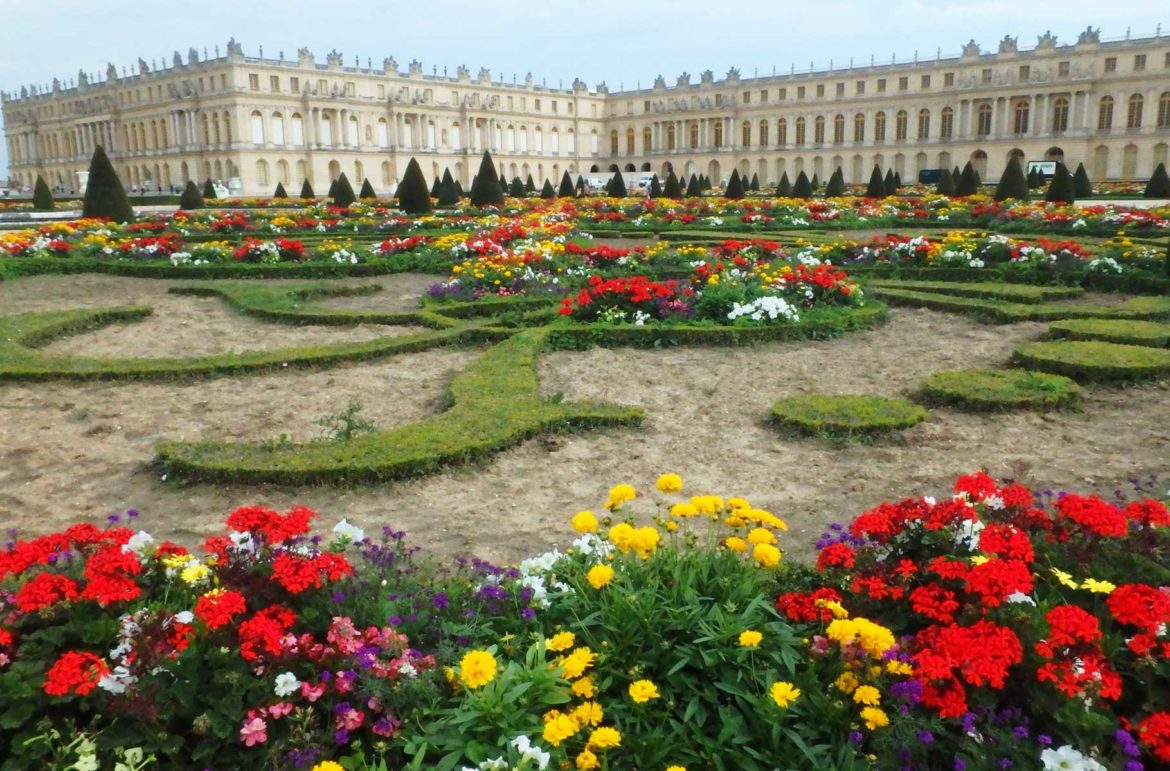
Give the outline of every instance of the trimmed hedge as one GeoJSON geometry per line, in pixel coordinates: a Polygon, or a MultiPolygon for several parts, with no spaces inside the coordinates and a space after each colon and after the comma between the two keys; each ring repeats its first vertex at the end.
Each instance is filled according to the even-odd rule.
{"type": "Polygon", "coordinates": [[[1081,287],[1038,286],[1027,284],[981,282],[963,283],[940,281],[907,281],[871,280],[866,282],[866,286],[875,289],[904,289],[914,291],[938,292],[949,295],[987,299],[995,299],[1027,304],[1038,304],[1047,301],[1073,299],[1085,294],[1081,287]]]}
{"type": "Polygon", "coordinates": [[[173,477],[243,483],[270,482],[292,484],[376,482],[435,473],[450,465],[472,462],[545,432],[640,423],[643,417],[641,409],[583,403],[563,403],[541,398],[535,368],[535,358],[548,341],[548,330],[527,330],[492,348],[455,377],[450,388],[450,410],[420,422],[341,441],[323,441],[295,444],[166,443],[158,447],[158,464],[173,477]]]}
{"type": "Polygon", "coordinates": [[[1057,341],[1032,343],[1020,347],[1013,353],[1013,362],[1023,367],[1067,376],[1079,381],[1132,381],[1170,375],[1170,350],[1095,341],[1057,341]]]}
{"type": "Polygon", "coordinates": [[[770,413],[771,420],[781,426],[809,435],[836,438],[869,437],[895,432],[915,425],[925,420],[927,413],[923,407],[903,398],[889,398],[866,395],[799,394],[781,399],[772,406],[770,413]]]}
{"type": "Polygon", "coordinates": [[[870,293],[894,305],[921,307],[971,316],[977,320],[992,323],[1012,323],[1026,321],[1049,321],[1080,318],[1155,319],[1170,318],[1170,297],[1136,297],[1115,306],[1036,304],[1013,303],[964,297],[928,292],[873,287],[870,293]]]}
{"type": "Polygon", "coordinates": [[[1051,337],[1070,340],[1099,341],[1159,348],[1170,347],[1170,324],[1144,321],[1104,319],[1078,319],[1056,322],[1049,326],[1049,333],[1051,337]]]}
{"type": "Polygon", "coordinates": [[[1073,405],[1081,398],[1082,390],[1075,382],[1063,376],[1025,370],[1013,369],[1009,370],[961,370],[938,372],[931,375],[922,383],[921,392],[923,398],[933,403],[950,405],[972,410],[999,410],[1037,408],[1055,408],[1073,405]]]}

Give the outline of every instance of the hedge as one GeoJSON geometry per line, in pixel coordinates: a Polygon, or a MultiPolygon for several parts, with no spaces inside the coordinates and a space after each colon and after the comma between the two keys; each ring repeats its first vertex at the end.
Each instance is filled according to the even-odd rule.
{"type": "Polygon", "coordinates": [[[938,372],[929,376],[921,386],[921,396],[930,403],[951,405],[972,410],[1002,410],[1028,408],[1055,408],[1073,405],[1081,398],[1082,390],[1075,382],[1063,376],[1018,369],[1004,370],[962,370],[938,372]]]}
{"type": "Polygon", "coordinates": [[[870,437],[902,430],[925,420],[927,413],[923,407],[903,398],[889,398],[866,395],[799,394],[781,399],[774,404],[769,413],[772,421],[783,427],[808,435],[836,438],[870,437]]]}
{"type": "Polygon", "coordinates": [[[1020,347],[1013,354],[1013,362],[1023,367],[1067,376],[1079,381],[1133,381],[1170,375],[1170,350],[1095,341],[1057,341],[1032,343],[1020,347]]]}
{"type": "Polygon", "coordinates": [[[1170,324],[1144,321],[1105,319],[1077,319],[1053,323],[1049,328],[1049,336],[1056,338],[1074,340],[1090,340],[1162,348],[1170,347],[1170,324]]]}
{"type": "Polygon", "coordinates": [[[1026,321],[1051,321],[1064,319],[1091,318],[1157,319],[1170,317],[1170,297],[1137,297],[1114,306],[1075,305],[1014,303],[956,296],[930,292],[874,287],[869,292],[891,304],[927,308],[967,315],[981,321],[993,323],[1010,323],[1026,321]]]}
{"type": "Polygon", "coordinates": [[[1073,299],[1085,294],[1081,287],[1067,287],[1039,286],[1027,284],[981,282],[963,283],[940,281],[893,281],[880,279],[867,281],[864,286],[875,289],[903,289],[913,291],[937,292],[950,295],[983,299],[994,299],[1027,304],[1037,304],[1048,301],[1073,299]]]}

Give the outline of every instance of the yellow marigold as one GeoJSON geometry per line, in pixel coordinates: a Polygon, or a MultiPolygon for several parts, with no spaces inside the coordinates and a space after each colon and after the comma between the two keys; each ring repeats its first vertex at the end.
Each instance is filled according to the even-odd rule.
{"type": "Polygon", "coordinates": [[[727,507],[732,510],[747,509],[751,508],[750,503],[745,499],[738,497],[732,497],[727,500],[727,507]]]}
{"type": "Polygon", "coordinates": [[[553,637],[546,640],[546,647],[548,651],[558,652],[570,649],[575,643],[575,637],[574,633],[565,631],[555,634],[553,637]]]}
{"type": "Polygon", "coordinates": [[[589,510],[578,512],[571,520],[572,527],[579,533],[594,533],[598,528],[598,521],[595,515],[589,510]]]}
{"type": "Polygon", "coordinates": [[[332,760],[327,760],[313,766],[312,771],[344,771],[344,767],[332,760]]]}
{"type": "Polygon", "coordinates": [[[989,561],[990,557],[983,555],[974,555],[970,557],[970,561],[974,566],[978,566],[983,564],[989,561]]]}
{"type": "Polygon", "coordinates": [[[865,651],[874,658],[879,658],[895,644],[894,635],[889,629],[864,618],[859,617],[852,619],[837,619],[831,622],[826,630],[826,635],[831,639],[843,645],[856,639],[865,651]]]}
{"type": "Polygon", "coordinates": [[[723,520],[724,525],[730,528],[737,528],[746,524],[746,520],[736,514],[732,514],[723,520]]]}
{"type": "Polygon", "coordinates": [[[695,496],[691,498],[691,502],[698,508],[701,513],[711,515],[721,512],[724,508],[724,502],[722,498],[718,496],[708,495],[703,496],[695,496]]]}
{"type": "Polygon", "coordinates": [[[786,708],[797,699],[801,695],[801,691],[790,682],[784,681],[780,681],[773,684],[770,689],[770,696],[780,708],[786,708]]]}
{"type": "Polygon", "coordinates": [[[585,749],[575,757],[575,767],[578,769],[595,769],[599,768],[600,764],[597,757],[592,751],[585,749]]]}
{"type": "Polygon", "coordinates": [[[747,540],[753,544],[776,544],[777,540],[775,535],[771,531],[764,528],[757,527],[752,529],[747,536],[747,540]]]}
{"type": "Polygon", "coordinates": [[[619,549],[624,552],[630,550],[635,531],[629,523],[620,523],[610,528],[607,538],[619,549]]]}
{"type": "Polygon", "coordinates": [[[681,491],[683,484],[681,476],[676,473],[667,473],[660,476],[656,482],[656,488],[660,491],[666,493],[673,493],[681,491]]]}
{"type": "Polygon", "coordinates": [[[581,677],[585,670],[593,664],[596,658],[596,654],[591,651],[588,647],[579,647],[571,652],[564,660],[562,665],[565,678],[571,680],[581,677]]]}
{"type": "Polygon", "coordinates": [[[594,697],[595,693],[595,689],[592,677],[586,676],[578,679],[572,684],[571,689],[572,693],[577,696],[589,699],[594,697]]]}
{"type": "Polygon", "coordinates": [[[580,726],[573,717],[556,710],[552,710],[543,716],[543,728],[542,735],[543,739],[553,746],[559,746],[562,742],[578,733],[580,726]]]}
{"type": "Polygon", "coordinates": [[[758,646],[762,639],[762,635],[759,631],[753,630],[744,630],[739,636],[739,644],[743,647],[758,647],[758,646]]]}
{"type": "Polygon", "coordinates": [[[866,707],[861,710],[860,715],[869,730],[875,730],[889,725],[889,720],[888,716],[884,711],[877,707],[866,707]]]}
{"type": "Polygon", "coordinates": [[[635,530],[630,542],[630,545],[640,558],[644,559],[648,559],[656,550],[661,538],[659,531],[655,528],[650,526],[645,526],[635,530]]]}
{"type": "Polygon", "coordinates": [[[886,667],[887,672],[897,675],[910,675],[913,671],[913,666],[906,662],[895,660],[891,660],[887,662],[886,667]]]}
{"type": "Polygon", "coordinates": [[[189,584],[193,584],[198,583],[208,578],[210,571],[207,566],[201,563],[193,563],[182,569],[180,573],[180,577],[183,582],[189,584]]]}
{"type": "Polygon", "coordinates": [[[605,749],[620,746],[621,740],[621,735],[615,728],[604,726],[593,730],[587,743],[588,748],[605,749]]]}
{"type": "Polygon", "coordinates": [[[600,724],[604,716],[604,711],[600,704],[594,701],[585,701],[572,712],[573,716],[580,724],[585,725],[596,726],[600,724]]]}
{"type": "Polygon", "coordinates": [[[600,564],[591,568],[586,575],[586,579],[593,588],[598,590],[609,584],[614,575],[614,569],[608,565],[600,564]]]}
{"type": "Polygon", "coordinates": [[[770,544],[761,543],[755,545],[752,551],[752,556],[755,561],[762,566],[770,568],[778,565],[781,559],[781,553],[778,548],[770,544]]]}
{"type": "Polygon", "coordinates": [[[876,706],[880,704],[881,698],[880,693],[877,688],[870,685],[861,685],[853,691],[853,701],[858,704],[862,704],[870,706],[876,706]]]}
{"type": "Polygon", "coordinates": [[[673,765],[666,768],[666,771],[688,771],[684,766],[673,765]]]}
{"type": "Polygon", "coordinates": [[[723,543],[725,547],[734,552],[741,553],[745,551],[747,547],[747,543],[744,539],[734,536],[725,539],[723,543]]]}
{"type": "Polygon", "coordinates": [[[821,599],[815,602],[815,606],[829,609],[834,618],[849,618],[849,611],[843,607],[839,602],[830,600],[821,599]]]}
{"type": "Polygon", "coordinates": [[[1053,566],[1050,570],[1060,583],[1069,588],[1078,589],[1079,585],[1072,578],[1071,574],[1058,569],[1053,566]]]}
{"type": "Polygon", "coordinates": [[[469,652],[461,659],[459,667],[460,679],[467,688],[474,689],[481,687],[492,681],[495,677],[497,666],[496,660],[492,654],[483,650],[474,650],[469,652]]]}
{"type": "Polygon", "coordinates": [[[609,492],[609,499],[604,506],[610,510],[620,507],[623,503],[636,499],[636,492],[634,487],[628,484],[620,484],[613,487],[609,492]]]}
{"type": "Polygon", "coordinates": [[[635,703],[641,704],[653,699],[659,698],[660,695],[656,685],[650,680],[643,679],[631,683],[628,688],[628,693],[635,703]]]}
{"type": "Polygon", "coordinates": [[[846,694],[851,694],[859,687],[859,681],[855,674],[849,670],[839,675],[835,682],[835,686],[842,692],[846,694]]]}
{"type": "Polygon", "coordinates": [[[680,502],[671,506],[670,511],[670,515],[678,517],[692,517],[700,514],[696,505],[690,502],[680,502]]]}

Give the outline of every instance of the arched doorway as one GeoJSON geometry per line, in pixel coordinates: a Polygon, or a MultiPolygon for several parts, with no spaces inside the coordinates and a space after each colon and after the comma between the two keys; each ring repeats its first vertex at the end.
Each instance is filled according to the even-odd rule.
{"type": "Polygon", "coordinates": [[[979,174],[981,179],[986,179],[988,157],[986,152],[982,150],[977,150],[972,153],[970,160],[973,167],[979,174]]]}
{"type": "Polygon", "coordinates": [[[1062,148],[1053,146],[1049,148],[1044,155],[1044,159],[1047,161],[1064,162],[1064,152],[1062,148]]]}
{"type": "Polygon", "coordinates": [[[707,176],[713,186],[722,184],[721,171],[721,166],[717,160],[713,160],[709,162],[708,167],[707,176]]]}

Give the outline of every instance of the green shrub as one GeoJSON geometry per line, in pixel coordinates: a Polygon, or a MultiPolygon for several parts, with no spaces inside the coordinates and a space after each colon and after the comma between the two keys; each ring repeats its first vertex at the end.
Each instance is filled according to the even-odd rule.
{"type": "Polygon", "coordinates": [[[839,197],[844,195],[846,189],[842,170],[839,166],[831,176],[825,190],[825,197],[839,197]]]}
{"type": "Polygon", "coordinates": [[[204,200],[213,200],[217,199],[217,196],[214,184],[210,178],[207,178],[203,186],[202,193],[204,200]]]}
{"type": "Polygon", "coordinates": [[[878,199],[885,197],[885,189],[883,177],[879,167],[876,163],[871,172],[869,181],[866,189],[865,198],[878,199]]]}
{"type": "Polygon", "coordinates": [[[782,174],[775,191],[778,197],[790,197],[792,194],[792,186],[786,171],[782,173],[782,174]]]}
{"type": "Polygon", "coordinates": [[[922,383],[921,391],[924,397],[934,403],[947,404],[974,410],[999,410],[1029,408],[1055,408],[1073,405],[1081,398],[1082,390],[1074,381],[1062,376],[1017,369],[1003,370],[966,370],[938,372],[931,375],[922,383]]]}
{"type": "Polygon", "coordinates": [[[546,178],[543,185],[540,196],[543,199],[552,199],[556,197],[556,192],[553,187],[551,181],[546,178]]]}
{"type": "Polygon", "coordinates": [[[970,315],[978,320],[994,323],[1013,323],[1023,321],[1050,321],[1079,318],[1159,319],[1170,317],[1170,298],[1158,297],[1137,297],[1115,306],[1008,302],[951,295],[941,293],[888,288],[873,286],[871,293],[893,304],[927,308],[970,315]]]}
{"type": "Polygon", "coordinates": [[[98,145],[93,154],[90,165],[86,191],[82,209],[82,216],[86,218],[105,218],[115,222],[132,222],[135,216],[122,185],[102,146],[98,145]]]}
{"type": "Polygon", "coordinates": [[[1078,163],[1076,171],[1074,175],[1074,194],[1077,199],[1091,198],[1093,193],[1092,184],[1083,163],[1078,163]]]}
{"type": "Polygon", "coordinates": [[[779,425],[809,435],[841,439],[877,436],[911,427],[924,420],[927,414],[924,408],[905,399],[862,395],[799,394],[781,399],[772,406],[770,415],[772,420],[779,425]]]}
{"type": "Polygon", "coordinates": [[[663,192],[662,187],[656,174],[654,174],[651,179],[648,191],[648,197],[653,198],[659,198],[663,197],[663,192]]]}
{"type": "Polygon", "coordinates": [[[315,193],[308,179],[304,178],[300,194],[300,199],[315,199],[315,193]]]}
{"type": "Polygon", "coordinates": [[[42,176],[38,173],[34,186],[32,201],[33,209],[37,211],[50,211],[56,208],[52,193],[48,185],[42,176]]]}
{"type": "Polygon", "coordinates": [[[563,172],[559,185],[557,193],[557,197],[563,198],[568,197],[574,197],[575,194],[572,180],[567,170],[563,172]]]}
{"type": "Polygon", "coordinates": [[[663,196],[672,199],[681,199],[684,195],[678,178],[672,169],[668,174],[665,185],[663,189],[663,196]]]}
{"type": "Polygon", "coordinates": [[[360,189],[359,198],[362,200],[373,200],[377,199],[377,195],[369,179],[370,178],[365,178],[360,189]]]}
{"type": "Polygon", "coordinates": [[[758,174],[754,173],[753,174],[749,185],[749,189],[753,192],[759,192],[761,188],[760,189],[760,184],[758,174]]]}
{"type": "Polygon", "coordinates": [[[522,198],[525,194],[524,183],[518,176],[514,177],[509,186],[508,195],[518,198],[522,198]]]}
{"type": "Polygon", "coordinates": [[[440,206],[453,206],[458,204],[460,199],[457,187],[449,169],[445,169],[441,180],[437,204],[440,206]]]}
{"type": "Polygon", "coordinates": [[[873,279],[865,282],[867,287],[878,289],[902,289],[914,291],[923,291],[958,296],[1002,300],[1019,303],[1034,304],[1057,300],[1075,299],[1083,295],[1085,291],[1079,287],[1039,286],[1024,284],[985,282],[961,282],[894,280],[873,279]]]}
{"type": "Polygon", "coordinates": [[[1056,171],[1049,185],[1044,199],[1048,202],[1065,203],[1070,204],[1075,201],[1075,191],[1072,176],[1062,162],[1057,162],[1056,171]]]}
{"type": "Polygon", "coordinates": [[[180,199],[179,209],[187,211],[191,211],[200,209],[204,207],[204,200],[198,187],[193,180],[188,180],[180,199]]]}
{"type": "Polygon", "coordinates": [[[1170,198],[1170,175],[1167,174],[1165,163],[1159,163],[1147,184],[1144,191],[1144,198],[1150,198],[1163,199],[1170,198]]]}
{"type": "Polygon", "coordinates": [[[1129,320],[1098,319],[1093,318],[1061,321],[1050,324],[1049,333],[1052,337],[1073,340],[1094,340],[1106,342],[1162,348],[1170,347],[1170,324],[1145,321],[1129,320]]]}
{"type": "Polygon", "coordinates": [[[280,200],[286,199],[289,197],[286,191],[282,182],[278,182],[272,198],[280,200]]]}
{"type": "Polygon", "coordinates": [[[690,198],[702,196],[702,189],[698,177],[692,174],[686,190],[686,197],[690,198]]]}
{"type": "Polygon", "coordinates": [[[885,196],[893,196],[897,194],[898,186],[896,178],[892,169],[887,169],[885,177],[883,181],[883,190],[885,196]]]}
{"type": "Polygon", "coordinates": [[[1033,342],[1015,350],[1012,360],[1021,366],[1046,372],[1065,375],[1079,381],[1132,381],[1170,375],[1170,350],[1104,342],[1082,341],[1033,342]]]}
{"type": "Polygon", "coordinates": [[[744,197],[745,193],[742,179],[737,169],[733,169],[723,196],[729,199],[740,199],[744,197]]]}
{"type": "Polygon", "coordinates": [[[607,186],[606,192],[609,197],[620,198],[626,197],[628,193],[621,171],[617,170],[614,174],[607,186]]]}
{"type": "Polygon", "coordinates": [[[1029,189],[1028,182],[1018,157],[1013,155],[1009,160],[1004,172],[997,185],[993,200],[1000,201],[1012,199],[1025,201],[1029,199],[1029,189]]]}
{"type": "Polygon", "coordinates": [[[792,191],[792,197],[798,199],[806,200],[812,197],[813,190],[811,182],[805,172],[801,171],[798,175],[792,191]]]}
{"type": "Polygon", "coordinates": [[[339,207],[346,208],[353,204],[357,199],[351,184],[346,174],[342,172],[335,182],[332,197],[334,205],[339,207]]]}
{"type": "Polygon", "coordinates": [[[412,157],[408,163],[401,182],[398,187],[396,193],[399,209],[408,214],[424,214],[432,211],[432,203],[421,168],[416,159],[412,157]]]}
{"type": "Polygon", "coordinates": [[[525,192],[530,194],[537,192],[537,189],[534,182],[532,175],[528,173],[525,185],[525,192]]]}

